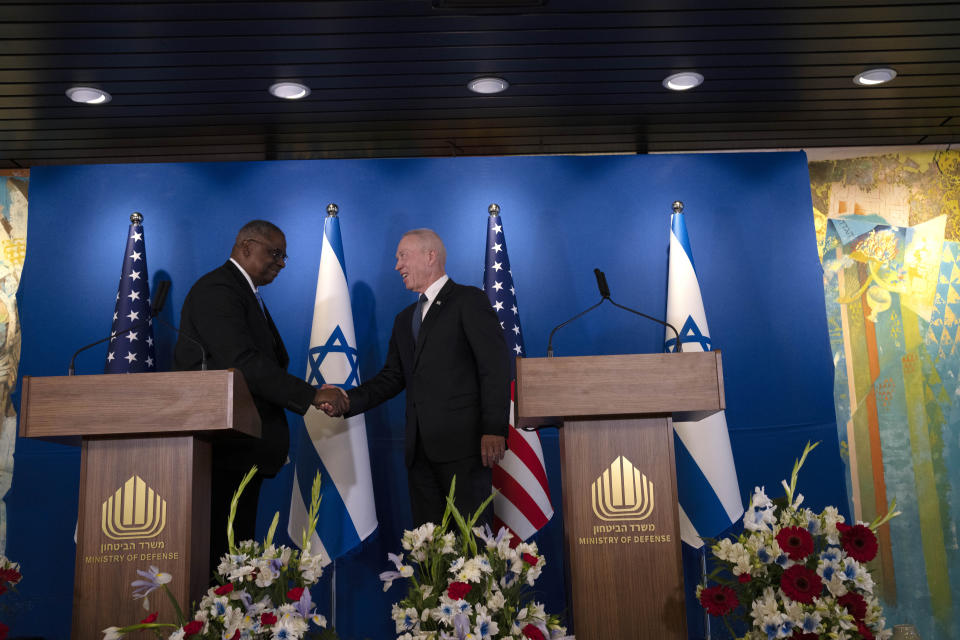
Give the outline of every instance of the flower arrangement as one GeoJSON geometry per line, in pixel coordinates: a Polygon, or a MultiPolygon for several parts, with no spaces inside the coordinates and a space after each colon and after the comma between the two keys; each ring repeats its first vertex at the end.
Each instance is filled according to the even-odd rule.
{"type": "Polygon", "coordinates": [[[488,640],[498,638],[541,640],[561,638],[567,635],[557,616],[545,614],[544,605],[529,600],[528,592],[540,575],[546,561],[534,544],[521,543],[514,545],[511,534],[503,527],[495,536],[488,525],[483,528],[473,526],[493,496],[487,499],[467,522],[454,505],[455,478],[447,498],[447,506],[440,525],[429,523],[403,533],[402,546],[406,554],[388,554],[396,569],[379,574],[386,592],[395,580],[409,580],[407,595],[392,607],[392,614],[399,640],[488,640]],[[447,530],[452,520],[456,523],[460,534],[447,530]]]}
{"type": "MultiPolygon", "coordinates": [[[[254,466],[244,478],[233,497],[228,523],[229,553],[224,555],[217,569],[218,586],[210,588],[201,600],[191,618],[187,620],[167,585],[174,577],[152,565],[148,571],[137,571],[142,579],[134,581],[134,598],[143,598],[145,610],[149,611],[149,594],[161,589],[174,606],[177,623],[157,623],[157,612],[152,613],[135,625],[103,629],[104,640],[117,640],[130,632],[143,630],[152,631],[159,637],[170,630],[169,640],[292,640],[303,638],[311,628],[326,628],[326,619],[315,611],[309,589],[322,575],[322,556],[310,554],[310,533],[317,524],[320,500],[320,477],[319,472],[313,482],[310,508],[308,515],[309,528],[303,532],[301,551],[284,546],[275,546],[272,541],[278,523],[279,513],[275,515],[263,545],[251,540],[234,543],[233,522],[240,495],[257,470],[254,466]]],[[[322,637],[336,637],[331,630],[322,637]]]]}
{"type": "MultiPolygon", "coordinates": [[[[20,564],[12,562],[4,555],[0,553],[0,595],[4,594],[11,588],[15,589],[15,585],[19,583],[22,578],[20,571],[20,564]]],[[[4,640],[8,637],[9,629],[6,624],[0,622],[0,640],[4,640]]]]}
{"type": "MultiPolygon", "coordinates": [[[[808,455],[819,443],[808,443],[800,459],[795,462],[789,486],[784,480],[785,498],[775,501],[767,497],[763,487],[756,487],[743,521],[745,531],[737,537],[721,539],[710,547],[720,566],[707,577],[719,584],[697,590],[699,600],[710,615],[725,617],[742,606],[748,629],[743,640],[772,640],[779,637],[794,640],[885,640],[893,633],[885,627],[882,608],[874,594],[874,581],[864,564],[876,556],[878,546],[875,531],[897,514],[894,500],[886,515],[869,524],[848,525],[835,507],[828,506],[820,513],[801,507],[803,495],[796,492],[798,474],[808,455]]],[[[731,636],[736,635],[728,623],[731,636]]]]}

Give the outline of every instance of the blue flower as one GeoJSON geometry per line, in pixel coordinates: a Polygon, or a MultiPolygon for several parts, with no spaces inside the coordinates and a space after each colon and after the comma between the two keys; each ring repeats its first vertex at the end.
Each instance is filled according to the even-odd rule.
{"type": "Polygon", "coordinates": [[[775,563],[784,568],[788,568],[790,565],[790,560],[787,554],[782,553],[776,558],[775,563]]]}
{"type": "Polygon", "coordinates": [[[135,599],[146,597],[149,593],[165,584],[169,583],[172,579],[172,575],[168,573],[160,572],[156,566],[150,566],[149,571],[145,571],[137,570],[137,574],[146,579],[133,581],[130,585],[136,588],[133,595],[135,599]]]}
{"type": "Polygon", "coordinates": [[[769,553],[765,547],[760,547],[757,551],[757,556],[760,561],[766,564],[771,561],[771,557],[769,553]]]}
{"type": "Polygon", "coordinates": [[[822,576],[824,580],[828,582],[831,581],[835,572],[835,566],[831,565],[824,566],[822,576]]]}

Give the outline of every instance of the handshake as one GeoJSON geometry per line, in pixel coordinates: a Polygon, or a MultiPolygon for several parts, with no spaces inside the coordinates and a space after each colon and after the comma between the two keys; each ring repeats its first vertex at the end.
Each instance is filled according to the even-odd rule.
{"type": "Polygon", "coordinates": [[[349,410],[350,404],[348,396],[344,390],[334,385],[324,384],[321,388],[317,389],[312,403],[314,407],[325,412],[328,416],[335,417],[341,416],[349,410]]]}

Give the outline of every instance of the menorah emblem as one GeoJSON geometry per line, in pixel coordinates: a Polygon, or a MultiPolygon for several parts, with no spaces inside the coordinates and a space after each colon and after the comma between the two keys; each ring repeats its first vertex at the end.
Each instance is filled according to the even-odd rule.
{"type": "Polygon", "coordinates": [[[626,457],[620,456],[592,483],[591,491],[593,511],[598,518],[605,521],[626,520],[644,520],[652,514],[654,507],[654,496],[653,485],[626,457]]]}
{"type": "Polygon", "coordinates": [[[166,502],[138,476],[132,476],[111,496],[102,504],[102,531],[109,538],[116,540],[136,538],[151,538],[156,536],[165,528],[166,514],[166,502]]]}

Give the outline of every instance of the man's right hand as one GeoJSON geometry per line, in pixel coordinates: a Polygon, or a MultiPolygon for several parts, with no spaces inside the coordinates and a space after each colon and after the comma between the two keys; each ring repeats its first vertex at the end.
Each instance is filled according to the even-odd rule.
{"type": "Polygon", "coordinates": [[[342,389],[334,385],[325,384],[321,388],[316,390],[313,404],[316,408],[325,412],[328,416],[335,417],[340,416],[349,410],[349,400],[346,392],[342,389]]]}

